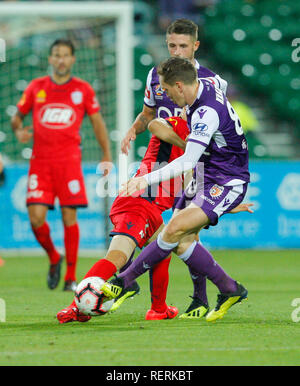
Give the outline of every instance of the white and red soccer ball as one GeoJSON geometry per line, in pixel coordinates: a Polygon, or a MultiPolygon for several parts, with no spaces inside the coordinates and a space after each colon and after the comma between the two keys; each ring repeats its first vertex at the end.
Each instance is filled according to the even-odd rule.
{"type": "Polygon", "coordinates": [[[81,281],[78,285],[75,292],[75,301],[78,308],[81,313],[85,315],[92,316],[98,316],[106,314],[111,308],[115,300],[110,300],[105,296],[101,290],[102,285],[106,282],[104,280],[98,277],[90,277],[81,281]]]}

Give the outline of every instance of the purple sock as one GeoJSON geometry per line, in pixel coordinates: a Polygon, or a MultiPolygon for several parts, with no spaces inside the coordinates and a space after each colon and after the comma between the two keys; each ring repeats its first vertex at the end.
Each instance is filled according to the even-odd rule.
{"type": "Polygon", "coordinates": [[[185,262],[193,272],[198,272],[203,276],[207,276],[218,288],[221,293],[226,293],[235,292],[237,289],[237,285],[235,281],[229,276],[225,272],[215,261],[209,252],[201,245],[197,243],[191,255],[185,262]]]}
{"type": "Polygon", "coordinates": [[[204,303],[205,303],[207,306],[208,302],[206,287],[206,277],[196,272],[191,268],[189,267],[190,274],[193,284],[194,288],[193,297],[198,298],[204,303]]]}
{"type": "Polygon", "coordinates": [[[125,271],[117,276],[123,278],[125,288],[131,285],[136,278],[144,273],[158,263],[164,259],[171,253],[172,249],[165,250],[159,247],[156,239],[146,247],[129,267],[125,271]]]}

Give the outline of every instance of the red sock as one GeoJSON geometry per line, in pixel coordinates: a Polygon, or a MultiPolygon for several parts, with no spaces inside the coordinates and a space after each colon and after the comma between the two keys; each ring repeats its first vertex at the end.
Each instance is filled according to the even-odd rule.
{"type": "MultiPolygon", "coordinates": [[[[108,260],[103,258],[96,262],[87,273],[84,277],[84,279],[89,277],[96,276],[100,277],[104,280],[108,280],[113,274],[117,272],[117,268],[116,267],[113,263],[108,260]]],[[[74,299],[73,301],[70,305],[70,307],[76,307],[76,304],[74,299]]]]}
{"type": "Polygon", "coordinates": [[[37,228],[32,228],[34,234],[37,240],[47,253],[49,257],[50,263],[51,264],[57,264],[60,258],[60,253],[56,250],[54,245],[50,236],[50,230],[49,226],[47,222],[43,222],[45,223],[41,226],[37,228]]]}
{"type": "Polygon", "coordinates": [[[79,227],[77,223],[73,225],[69,226],[64,226],[64,237],[65,249],[67,268],[65,276],[65,281],[69,280],[76,281],[76,270],[78,257],[79,239],[79,227]]]}
{"type": "Polygon", "coordinates": [[[167,291],[169,279],[169,274],[168,270],[171,258],[170,256],[154,266],[152,270],[150,275],[151,283],[151,303],[152,301],[151,309],[161,313],[166,311],[167,307],[166,300],[167,291]]]}
{"type": "Polygon", "coordinates": [[[117,272],[117,269],[115,265],[107,259],[103,258],[104,259],[101,259],[93,265],[93,266],[87,273],[84,278],[95,276],[101,277],[102,279],[106,281],[107,280],[117,272]]]}

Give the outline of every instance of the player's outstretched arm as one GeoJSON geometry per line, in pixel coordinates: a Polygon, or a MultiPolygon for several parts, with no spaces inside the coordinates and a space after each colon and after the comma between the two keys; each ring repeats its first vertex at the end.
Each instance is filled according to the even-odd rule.
{"type": "Polygon", "coordinates": [[[251,203],[242,203],[240,204],[229,212],[229,213],[236,214],[234,213],[245,212],[254,213],[254,211],[250,208],[255,204],[251,203]]]}
{"type": "Polygon", "coordinates": [[[131,146],[130,147],[130,142],[135,140],[136,139],[136,135],[141,133],[145,131],[147,128],[149,122],[155,118],[156,110],[155,108],[151,108],[145,105],[144,106],[142,112],[137,116],[133,124],[122,141],[121,144],[121,149],[124,154],[128,155],[128,151],[130,150],[131,146]]]}
{"type": "Polygon", "coordinates": [[[158,138],[163,141],[169,143],[178,147],[185,151],[186,143],[186,142],[179,137],[174,131],[170,125],[169,125],[165,119],[161,118],[156,118],[149,123],[148,126],[149,131],[158,138]]]}
{"type": "Polygon", "coordinates": [[[32,138],[33,134],[32,132],[33,126],[31,125],[23,127],[23,121],[24,117],[18,110],[15,115],[12,117],[11,122],[11,126],[16,136],[16,137],[20,143],[28,143],[32,138]]]}

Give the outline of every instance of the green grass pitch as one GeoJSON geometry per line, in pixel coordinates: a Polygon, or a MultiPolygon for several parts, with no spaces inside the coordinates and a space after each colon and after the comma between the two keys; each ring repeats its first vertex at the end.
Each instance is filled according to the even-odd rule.
{"type": "MultiPolygon", "coordinates": [[[[34,258],[17,257],[5,259],[6,263],[0,270],[0,298],[4,299],[6,304],[6,322],[0,324],[0,365],[15,365],[28,366],[51,365],[144,366],[170,366],[235,365],[262,366],[300,365],[300,322],[292,321],[292,314],[300,316],[300,312],[292,303],[293,299],[300,298],[300,250],[270,251],[219,251],[214,252],[215,259],[226,269],[228,273],[247,287],[249,291],[249,299],[241,304],[234,306],[222,320],[209,324],[204,320],[182,320],[144,321],[144,315],[150,304],[147,274],[138,279],[142,293],[133,299],[129,299],[116,313],[94,318],[88,323],[73,323],[60,325],[55,318],[56,312],[71,302],[72,294],[62,292],[62,281],[56,290],[51,291],[46,288],[47,261],[46,257],[34,258]]],[[[174,256],[170,266],[170,280],[168,296],[168,304],[177,305],[181,314],[191,302],[188,295],[192,295],[192,287],[186,266],[174,256]]],[[[78,277],[81,278],[96,260],[95,258],[79,258],[78,277]]],[[[217,289],[208,282],[208,291],[210,306],[214,307],[216,301],[217,289]]]]}

